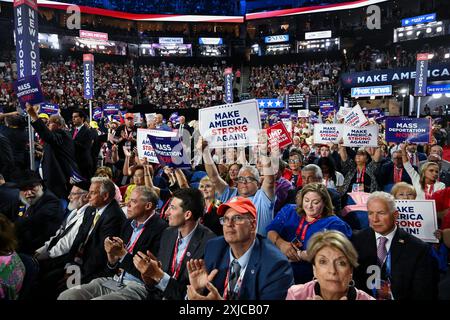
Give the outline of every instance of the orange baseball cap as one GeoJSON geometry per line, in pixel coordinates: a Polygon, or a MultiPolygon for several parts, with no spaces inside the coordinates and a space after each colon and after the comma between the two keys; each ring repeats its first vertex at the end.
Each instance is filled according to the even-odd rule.
{"type": "Polygon", "coordinates": [[[249,213],[250,214],[256,219],[256,208],[252,201],[250,199],[243,197],[232,197],[229,201],[220,205],[218,209],[217,213],[219,216],[223,216],[228,209],[231,208],[241,214],[245,214],[249,213]]]}

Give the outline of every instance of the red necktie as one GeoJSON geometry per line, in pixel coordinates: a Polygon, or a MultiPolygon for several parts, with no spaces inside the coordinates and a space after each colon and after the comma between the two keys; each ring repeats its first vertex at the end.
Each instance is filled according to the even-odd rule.
{"type": "Polygon", "coordinates": [[[76,136],[78,132],[78,128],[74,128],[76,129],[74,130],[72,138],[75,139],[76,136]]]}

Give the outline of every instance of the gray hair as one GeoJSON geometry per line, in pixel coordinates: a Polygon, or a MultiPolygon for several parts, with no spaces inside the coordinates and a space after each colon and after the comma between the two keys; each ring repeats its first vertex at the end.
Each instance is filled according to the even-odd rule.
{"type": "Polygon", "coordinates": [[[100,194],[104,194],[107,193],[108,195],[108,199],[110,200],[115,198],[115,186],[111,179],[107,177],[95,177],[91,178],[91,184],[94,183],[99,183],[100,185],[100,194]]]}
{"type": "Polygon", "coordinates": [[[140,199],[144,200],[143,201],[152,203],[152,208],[156,208],[157,204],[158,204],[159,198],[155,191],[145,186],[138,186],[132,191],[134,192],[138,192],[140,195],[140,199]]]}
{"type": "Polygon", "coordinates": [[[355,268],[358,266],[358,254],[356,250],[353,245],[345,235],[339,231],[335,230],[326,230],[321,232],[317,232],[312,236],[308,242],[307,248],[308,260],[313,264],[315,264],[315,257],[317,253],[321,250],[326,247],[332,247],[342,252],[345,256],[349,262],[352,267],[355,268]]]}
{"type": "Polygon", "coordinates": [[[384,201],[387,205],[390,213],[394,213],[397,210],[394,196],[388,193],[380,191],[375,191],[377,192],[373,192],[368,198],[367,201],[367,205],[368,205],[370,201],[376,200],[380,200],[384,201]]]}
{"type": "Polygon", "coordinates": [[[246,165],[247,166],[243,166],[239,171],[238,176],[240,176],[245,172],[247,171],[251,173],[258,182],[260,180],[260,176],[259,172],[257,168],[252,166],[246,165]]]}
{"type": "Polygon", "coordinates": [[[312,164],[308,164],[301,170],[304,171],[313,171],[316,179],[321,181],[323,178],[322,170],[321,169],[318,165],[312,164]]]}
{"type": "Polygon", "coordinates": [[[57,124],[62,127],[66,126],[65,125],[65,121],[63,117],[60,115],[57,114],[50,116],[49,121],[57,124]]]}

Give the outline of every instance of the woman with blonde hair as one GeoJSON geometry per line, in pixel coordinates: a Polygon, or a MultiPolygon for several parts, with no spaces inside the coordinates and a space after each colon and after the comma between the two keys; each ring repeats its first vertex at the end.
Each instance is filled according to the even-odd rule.
{"type": "Polygon", "coordinates": [[[201,220],[202,224],[206,226],[218,236],[223,235],[223,228],[220,222],[220,218],[217,214],[217,210],[221,202],[215,198],[215,186],[207,175],[200,180],[199,185],[199,189],[202,193],[204,197],[205,201],[205,211],[204,215],[201,220]]]}
{"type": "Polygon", "coordinates": [[[315,233],[311,238],[307,246],[308,258],[313,266],[314,279],[307,283],[293,286],[289,288],[286,300],[376,300],[363,291],[354,288],[353,271],[358,265],[358,255],[352,244],[345,235],[338,231],[332,230],[315,233]]]}
{"type": "Polygon", "coordinates": [[[407,145],[405,144],[401,144],[401,148],[403,163],[404,168],[411,178],[414,187],[417,193],[416,199],[420,200],[427,199],[432,199],[433,193],[439,190],[445,189],[445,184],[438,181],[439,175],[439,164],[432,162],[427,162],[422,166],[419,174],[415,171],[410,162],[406,151],[407,145]]]}
{"type": "Polygon", "coordinates": [[[414,187],[414,186],[411,185],[405,182],[399,182],[395,184],[391,190],[391,195],[393,195],[396,200],[415,200],[417,195],[417,193],[414,187]]]}
{"type": "Polygon", "coordinates": [[[288,204],[283,207],[266,229],[268,238],[285,254],[290,261],[292,266],[296,284],[309,282],[312,277],[312,267],[307,258],[307,251],[306,249],[309,239],[317,232],[325,230],[337,230],[343,232],[346,236],[351,237],[352,231],[348,224],[338,217],[334,215],[331,199],[327,189],[322,183],[312,183],[306,185],[297,193],[296,204],[288,204]]]}

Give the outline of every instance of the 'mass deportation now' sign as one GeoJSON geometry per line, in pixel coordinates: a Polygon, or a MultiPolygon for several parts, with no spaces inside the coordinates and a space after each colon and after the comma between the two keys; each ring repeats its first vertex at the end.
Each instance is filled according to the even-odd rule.
{"type": "Polygon", "coordinates": [[[400,143],[406,141],[412,143],[430,143],[431,125],[431,119],[421,118],[388,117],[385,121],[386,130],[385,139],[388,142],[393,142],[400,143]]]}
{"type": "Polygon", "coordinates": [[[261,121],[257,101],[255,100],[248,100],[243,102],[206,108],[199,110],[199,129],[201,136],[207,140],[211,148],[241,147],[250,146],[258,145],[258,135],[261,130],[261,121]]]}
{"type": "Polygon", "coordinates": [[[38,104],[44,101],[43,95],[42,93],[38,76],[30,76],[18,80],[14,82],[14,89],[18,99],[22,108],[25,109],[26,102],[32,105],[38,104]]]}
{"type": "Polygon", "coordinates": [[[158,130],[146,129],[139,128],[137,131],[137,147],[139,159],[146,158],[149,163],[159,163],[158,159],[148,136],[149,135],[155,136],[170,137],[176,137],[176,133],[162,130],[158,130]]]}
{"type": "Polygon", "coordinates": [[[171,137],[155,136],[149,133],[147,136],[151,143],[159,163],[163,166],[168,166],[174,168],[188,169],[191,168],[190,158],[186,153],[184,149],[181,141],[181,137],[171,137]]]}

